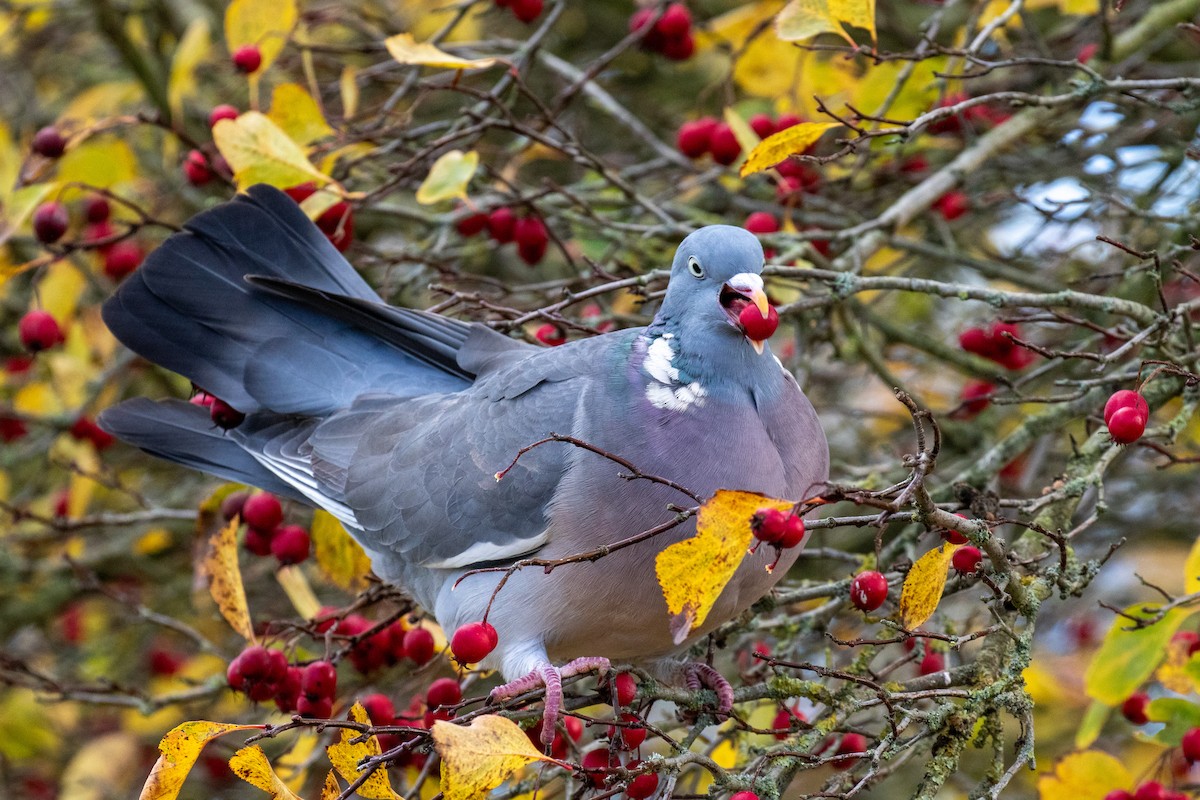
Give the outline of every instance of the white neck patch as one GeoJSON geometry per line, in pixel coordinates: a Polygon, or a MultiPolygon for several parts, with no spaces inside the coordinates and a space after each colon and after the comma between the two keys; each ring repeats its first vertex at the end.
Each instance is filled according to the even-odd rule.
{"type": "Polygon", "coordinates": [[[675,411],[685,411],[694,405],[698,407],[703,406],[706,392],[699,382],[694,381],[686,385],[679,382],[679,371],[673,364],[675,352],[670,343],[673,334],[666,333],[650,342],[643,364],[643,369],[651,379],[647,384],[645,394],[650,403],[657,408],[675,411]]]}

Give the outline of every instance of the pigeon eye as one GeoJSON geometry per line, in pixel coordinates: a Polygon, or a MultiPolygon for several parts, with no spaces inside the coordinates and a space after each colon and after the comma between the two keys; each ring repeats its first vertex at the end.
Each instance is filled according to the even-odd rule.
{"type": "Polygon", "coordinates": [[[697,258],[694,256],[690,256],[687,264],[689,272],[696,278],[702,278],[706,275],[704,269],[697,258]]]}

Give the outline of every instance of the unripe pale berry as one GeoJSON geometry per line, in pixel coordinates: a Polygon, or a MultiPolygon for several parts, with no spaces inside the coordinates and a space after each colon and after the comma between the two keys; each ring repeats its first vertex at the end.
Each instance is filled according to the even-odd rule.
{"type": "Polygon", "coordinates": [[[478,663],[494,650],[498,640],[495,628],[488,622],[472,622],[459,627],[452,636],[451,643],[451,650],[456,660],[463,664],[478,663]]]}
{"type": "Polygon", "coordinates": [[[868,612],[878,609],[886,599],[888,591],[888,586],[886,578],[882,573],[874,570],[869,570],[858,573],[852,581],[850,589],[851,602],[859,609],[868,612]]]}

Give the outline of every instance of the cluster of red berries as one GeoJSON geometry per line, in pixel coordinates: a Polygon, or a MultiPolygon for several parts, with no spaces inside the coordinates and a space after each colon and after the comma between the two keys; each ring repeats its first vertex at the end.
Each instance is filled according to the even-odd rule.
{"type": "Polygon", "coordinates": [[[368,636],[363,636],[378,625],[357,613],[340,618],[338,608],[322,607],[316,617],[315,632],[321,635],[328,633],[343,637],[356,639],[349,653],[350,661],[361,674],[369,674],[385,666],[393,666],[405,658],[419,666],[429,663],[435,653],[435,640],[430,630],[417,626],[407,628],[399,621],[392,622],[368,636]]]}
{"type": "Polygon", "coordinates": [[[1130,444],[1136,441],[1143,435],[1148,420],[1149,410],[1146,400],[1140,393],[1130,390],[1119,390],[1109,397],[1103,411],[1103,416],[1111,438],[1118,444],[1130,444]]]}
{"type": "MultiPolygon", "coordinates": [[[[932,134],[946,134],[961,135],[968,129],[977,132],[983,132],[1006,121],[1011,117],[1011,113],[992,104],[984,103],[971,106],[961,112],[942,118],[931,124],[928,129],[932,134]]],[[[970,99],[965,93],[956,93],[945,96],[934,108],[947,108],[958,105],[970,99]]]]}
{"type": "MultiPolygon", "coordinates": [[[[1020,370],[1032,363],[1034,356],[1030,351],[1018,345],[1005,334],[1017,337],[1021,334],[1017,324],[998,322],[989,329],[974,327],[965,330],[959,337],[959,346],[965,351],[991,360],[1010,370],[1020,370]]],[[[965,384],[960,394],[961,408],[956,416],[966,419],[974,417],[987,407],[997,387],[989,381],[975,380],[965,384]]]]}
{"type": "Polygon", "coordinates": [[[273,555],[282,566],[301,563],[310,556],[311,542],[307,529],[295,524],[284,525],[281,502],[273,495],[264,491],[249,496],[243,492],[237,492],[226,497],[221,506],[222,514],[228,521],[238,517],[248,525],[243,544],[247,550],[258,556],[273,555]]]}
{"type": "Polygon", "coordinates": [[[486,230],[492,240],[502,245],[512,242],[516,243],[519,257],[527,264],[533,266],[539,263],[545,255],[549,239],[548,231],[542,219],[534,214],[519,217],[508,207],[499,207],[489,213],[475,212],[460,217],[455,224],[457,231],[465,237],[471,237],[486,230]]]}
{"type": "MultiPolygon", "coordinates": [[[[317,226],[339,252],[345,252],[353,242],[354,220],[352,209],[346,201],[338,201],[323,212],[315,221],[317,226]]],[[[299,204],[317,191],[315,184],[305,183],[285,190],[286,194],[299,204]]]]}
{"type": "MultiPolygon", "coordinates": [[[[606,789],[607,778],[621,761],[616,754],[606,746],[587,751],[581,759],[582,777],[593,789],[606,789]]],[[[632,800],[644,800],[654,794],[658,787],[659,775],[651,772],[638,775],[630,780],[625,787],[625,795],[632,800]]],[[[643,762],[638,759],[631,759],[622,765],[627,770],[637,770],[643,762]]]]}
{"type": "Polygon", "coordinates": [[[757,541],[751,549],[752,554],[763,542],[776,548],[776,561],[782,551],[800,545],[804,540],[806,529],[803,519],[794,513],[786,512],[770,507],[758,509],[751,518],[750,525],[754,537],[757,541]]]}
{"type": "Polygon", "coordinates": [[[93,420],[85,416],[80,416],[69,429],[70,435],[77,440],[90,442],[97,451],[105,450],[116,441],[113,436],[99,427],[93,420]]]}
{"type": "Polygon", "coordinates": [[[733,164],[741,153],[741,147],[729,125],[714,118],[708,116],[683,123],[678,130],[676,138],[677,147],[681,153],[691,159],[698,159],[709,153],[717,164],[728,165],[733,164]]]}
{"type": "Polygon", "coordinates": [[[516,19],[527,24],[538,18],[544,9],[544,0],[494,0],[496,6],[509,9],[516,19]]]}
{"type": "MultiPolygon", "coordinates": [[[[111,208],[106,198],[97,194],[87,200],[84,207],[84,213],[87,223],[82,241],[85,246],[94,247],[103,258],[103,272],[114,281],[123,279],[140,265],[144,257],[143,249],[135,241],[128,239],[112,242],[107,241],[116,233],[109,221],[111,208]]],[[[32,217],[32,227],[36,238],[43,244],[53,244],[61,239],[70,226],[70,214],[65,205],[51,200],[38,206],[32,217]]]]}
{"type": "Polygon", "coordinates": [[[1151,780],[1138,785],[1133,792],[1121,789],[1111,791],[1105,795],[1104,800],[1190,800],[1191,795],[1181,791],[1169,790],[1160,782],[1151,780]]]}
{"type": "Polygon", "coordinates": [[[695,49],[695,43],[692,31],[692,17],[687,8],[681,3],[671,3],[656,20],[657,9],[652,7],[643,8],[636,11],[629,20],[629,31],[633,33],[645,30],[641,43],[643,49],[661,54],[671,60],[682,61],[691,57],[695,49]]]}

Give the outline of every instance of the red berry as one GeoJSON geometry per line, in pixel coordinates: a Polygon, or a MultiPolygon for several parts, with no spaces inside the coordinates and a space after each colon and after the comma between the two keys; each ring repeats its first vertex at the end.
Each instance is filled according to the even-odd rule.
{"type": "Polygon", "coordinates": [[[74,422],[69,431],[72,437],[81,441],[90,441],[97,450],[102,450],[112,445],[115,440],[112,436],[102,429],[93,421],[85,417],[80,417],[74,422]]]}
{"type": "Polygon", "coordinates": [[[794,709],[782,708],[777,714],[772,723],[771,728],[773,729],[775,739],[781,741],[785,740],[790,732],[795,729],[795,722],[805,723],[807,721],[804,715],[794,709]]]}
{"type": "Polygon", "coordinates": [[[36,131],[31,144],[32,151],[47,158],[58,158],[65,152],[66,140],[58,129],[53,126],[46,126],[36,131]]]}
{"type": "Polygon", "coordinates": [[[101,195],[93,195],[87,201],[84,207],[84,212],[87,222],[95,224],[104,222],[109,219],[111,212],[111,208],[107,199],[101,195]]]}
{"type": "Polygon", "coordinates": [[[979,569],[982,559],[981,551],[977,548],[971,545],[964,545],[954,552],[951,558],[951,562],[954,569],[958,572],[964,574],[973,574],[979,569]]]}
{"type": "Polygon", "coordinates": [[[190,150],[183,163],[184,174],[188,182],[194,186],[201,186],[211,181],[214,176],[208,160],[200,150],[190,150]]]}
{"type": "Polygon", "coordinates": [[[751,529],[755,538],[769,544],[777,543],[786,534],[786,523],[789,516],[787,512],[771,507],[757,509],[751,520],[751,529]]]}
{"type": "Polygon", "coordinates": [[[586,777],[591,783],[592,787],[599,789],[605,787],[606,775],[610,769],[610,751],[606,748],[598,748],[585,753],[581,761],[581,766],[584,771],[589,773],[586,777]]]}
{"type": "Polygon", "coordinates": [[[863,611],[868,612],[878,609],[886,600],[888,589],[886,577],[878,571],[868,570],[857,574],[852,581],[850,589],[850,598],[853,605],[863,611]]]}
{"type": "Polygon", "coordinates": [[[227,430],[238,427],[244,420],[245,414],[235,409],[223,400],[214,397],[209,407],[211,421],[220,428],[227,430]]]}
{"type": "Polygon", "coordinates": [[[769,307],[767,316],[763,317],[757,306],[751,303],[744,306],[739,313],[739,321],[746,336],[752,340],[761,342],[770,337],[777,329],[779,320],[778,313],[774,307],[769,307]]]}
{"type": "Polygon", "coordinates": [[[788,113],[780,115],[776,122],[775,132],[779,132],[799,124],[804,121],[803,118],[795,114],[788,113]]]}
{"type": "Polygon", "coordinates": [[[934,202],[933,207],[948,221],[954,220],[964,215],[971,207],[970,201],[967,195],[960,191],[951,191],[943,195],[934,202]]]}
{"type": "Polygon", "coordinates": [[[545,245],[548,240],[548,234],[545,226],[541,219],[533,216],[521,218],[515,222],[513,237],[518,246],[541,244],[545,245]]]}
{"type": "Polygon", "coordinates": [[[301,203],[316,192],[316,184],[313,182],[308,182],[287,188],[283,191],[297,204],[301,203]]]}
{"type": "Polygon", "coordinates": [[[277,684],[276,693],[274,699],[276,706],[281,712],[288,713],[296,710],[301,693],[301,685],[303,673],[303,668],[296,666],[289,666],[282,680],[277,684]]]}
{"type": "Polygon", "coordinates": [[[542,13],[544,4],[543,0],[511,0],[508,4],[514,16],[520,21],[527,24],[533,21],[542,13]]]}
{"type": "Polygon", "coordinates": [[[621,714],[622,726],[610,725],[608,729],[608,738],[616,744],[619,736],[620,743],[619,748],[628,751],[636,750],[645,740],[648,732],[637,715],[630,713],[621,714]]]}
{"type": "Polygon", "coordinates": [[[927,171],[929,167],[929,160],[923,155],[918,154],[905,158],[899,165],[898,169],[903,174],[915,174],[927,171]]]}
{"type": "Polygon", "coordinates": [[[974,327],[966,330],[959,336],[959,345],[964,351],[990,358],[994,351],[992,337],[988,332],[980,328],[974,327]]]}
{"type": "Polygon", "coordinates": [[[271,554],[272,531],[264,531],[254,528],[249,528],[246,532],[243,542],[245,548],[254,555],[266,557],[271,554]]]}
{"type": "Polygon", "coordinates": [[[633,703],[636,697],[637,689],[637,682],[632,673],[625,672],[620,674],[615,677],[614,681],[616,692],[617,705],[620,707],[628,707],[633,703]]]}
{"type": "Polygon", "coordinates": [[[510,209],[502,207],[493,210],[488,216],[487,225],[490,237],[501,245],[513,241],[515,233],[516,218],[514,212],[510,209]]]}
{"type": "Polygon", "coordinates": [[[1109,792],[1104,796],[1103,800],[1134,800],[1134,795],[1129,791],[1118,789],[1116,789],[1109,792]]]}
{"type": "Polygon", "coordinates": [[[1148,712],[1148,707],[1150,700],[1149,696],[1143,692],[1138,692],[1128,697],[1123,703],[1121,707],[1122,713],[1128,721],[1135,725],[1143,725],[1149,722],[1148,712]]]}
{"type": "Polygon", "coordinates": [[[222,516],[226,521],[230,521],[236,516],[240,516],[244,504],[248,496],[248,493],[239,491],[230,494],[224,498],[221,504],[220,509],[222,516]]]}
{"type": "Polygon", "coordinates": [[[748,120],[748,124],[761,139],[764,139],[776,132],[775,123],[767,114],[758,114],[753,116],[748,120]]]}
{"type": "Polygon", "coordinates": [[[280,528],[271,536],[270,551],[281,565],[300,564],[309,558],[311,547],[311,542],[308,532],[300,525],[287,525],[280,528]]]}
{"type": "Polygon", "coordinates": [[[337,674],[335,666],[327,661],[319,660],[304,666],[301,678],[301,690],[303,694],[311,698],[332,697],[336,694],[337,674]]]}
{"type": "Polygon", "coordinates": [[[944,671],[945,667],[945,657],[939,652],[931,650],[927,650],[918,665],[918,671],[920,675],[929,675],[944,671]]]}
{"type": "Polygon", "coordinates": [[[664,41],[660,51],[663,56],[671,60],[680,61],[686,60],[694,54],[695,50],[695,40],[690,32],[678,37],[673,37],[664,41]]]}
{"type": "MultiPolygon", "coordinates": [[[[27,435],[28,429],[24,422],[20,418],[4,415],[0,415],[0,442],[9,443],[20,439],[27,435]]],[[[65,517],[67,514],[56,514],[57,517],[65,517]]]]}
{"type": "Polygon", "coordinates": [[[736,161],[741,152],[741,147],[729,125],[724,123],[718,123],[711,133],[709,148],[713,158],[718,164],[729,165],[736,161]]]}
{"type": "Polygon", "coordinates": [[[1148,781],[1138,786],[1134,793],[1135,800],[1166,800],[1168,792],[1162,784],[1156,781],[1148,781]]]}
{"type": "Polygon", "coordinates": [[[153,648],[148,655],[148,668],[153,675],[170,676],[176,674],[183,665],[185,659],[177,653],[160,648],[153,648]]]}
{"type": "MultiPolygon", "coordinates": [[[[635,777],[626,785],[625,794],[631,800],[645,800],[656,792],[659,782],[659,776],[655,773],[646,773],[635,777]]],[[[639,765],[640,761],[631,761],[625,768],[632,769],[639,765]]]]}
{"type": "Polygon", "coordinates": [[[547,248],[546,243],[535,243],[531,244],[522,244],[518,245],[518,255],[524,262],[531,266],[538,264],[544,256],[547,248]]]}
{"type": "Polygon", "coordinates": [[[1096,43],[1089,43],[1082,46],[1078,51],[1076,56],[1076,60],[1083,64],[1088,63],[1091,59],[1099,50],[1099,45],[1096,43]]]}
{"type": "Polygon", "coordinates": [[[129,240],[114,243],[104,254],[104,271],[107,276],[114,281],[122,279],[134,271],[142,262],[144,254],[141,248],[136,242],[129,240]]]}
{"type": "Polygon", "coordinates": [[[1184,757],[1190,762],[1200,761],[1200,727],[1193,727],[1183,734],[1181,741],[1181,745],[1184,757]]]}
{"type": "Polygon", "coordinates": [[[380,693],[376,693],[364,697],[360,702],[370,719],[373,725],[391,725],[395,720],[395,710],[393,701],[385,695],[380,693]]]}
{"type": "Polygon", "coordinates": [[[744,790],[736,793],[730,797],[730,800],[760,800],[758,795],[753,792],[744,790]]]}
{"type": "Polygon", "coordinates": [[[471,237],[483,231],[488,226],[488,215],[481,212],[476,212],[459,218],[455,224],[456,229],[460,235],[467,237],[471,237]]]}
{"type": "Polygon", "coordinates": [[[962,404],[962,415],[967,418],[973,417],[987,408],[996,389],[995,385],[986,381],[971,381],[964,385],[960,395],[960,400],[962,404]]]}
{"type": "Polygon", "coordinates": [[[663,36],[669,38],[679,38],[690,32],[692,24],[692,18],[686,7],[680,3],[672,3],[664,11],[655,24],[656,31],[663,36]]]}
{"type": "Polygon", "coordinates": [[[760,211],[751,213],[745,221],[743,227],[750,232],[757,234],[770,234],[780,231],[780,226],[778,220],[772,213],[760,211]]]}
{"type": "Polygon", "coordinates": [[[682,154],[693,159],[699,158],[710,150],[712,134],[720,123],[712,117],[704,117],[699,119],[683,123],[677,133],[676,144],[682,154]]]}
{"type": "Polygon", "coordinates": [[[37,239],[44,244],[50,244],[59,240],[67,230],[70,221],[69,214],[65,206],[56,202],[48,202],[40,205],[33,214],[32,223],[33,230],[37,239]]]}
{"type": "Polygon", "coordinates": [[[283,514],[280,502],[274,495],[266,492],[260,492],[247,498],[242,508],[242,519],[251,527],[266,531],[273,531],[282,523],[283,514]]]}
{"type": "Polygon", "coordinates": [[[462,664],[478,663],[494,650],[498,640],[495,628],[488,622],[472,622],[459,627],[452,636],[451,643],[451,650],[456,660],[462,664]]]}
{"type": "Polygon", "coordinates": [[[324,696],[320,697],[311,697],[307,695],[301,695],[296,704],[296,712],[304,717],[318,719],[328,719],[332,716],[333,698],[324,696]]]}
{"type": "Polygon", "coordinates": [[[35,353],[51,348],[65,341],[65,337],[56,320],[47,312],[39,310],[34,310],[26,313],[20,320],[18,324],[18,336],[23,346],[28,350],[35,353]]]}
{"type": "Polygon", "coordinates": [[[435,650],[435,641],[432,633],[424,628],[414,627],[405,632],[403,639],[403,645],[406,656],[416,664],[421,665],[425,664],[433,657],[435,650]]]}
{"type": "MultiPolygon", "coordinates": [[[[862,734],[854,733],[848,733],[843,736],[835,753],[838,755],[847,756],[865,751],[867,744],[866,738],[862,734]]],[[[853,766],[859,760],[854,757],[838,758],[832,762],[835,769],[844,770],[853,766]]]]}
{"type": "Polygon", "coordinates": [[[1118,408],[1110,417],[1107,425],[1110,436],[1115,443],[1126,445],[1137,441],[1145,431],[1146,417],[1139,413],[1138,409],[1132,407],[1118,408]]]}
{"type": "Polygon", "coordinates": [[[215,126],[220,120],[235,120],[239,116],[239,112],[237,108],[228,104],[220,104],[213,108],[208,115],[208,123],[210,128],[215,126]]]}
{"type": "Polygon", "coordinates": [[[775,543],[778,548],[785,549],[789,549],[798,546],[804,539],[806,529],[804,521],[798,516],[794,514],[790,514],[785,521],[784,526],[784,532],[781,538],[775,543]]]}
{"type": "Polygon", "coordinates": [[[1139,412],[1143,417],[1149,418],[1149,410],[1147,402],[1143,396],[1137,392],[1130,390],[1119,390],[1111,395],[1105,405],[1103,412],[1103,418],[1107,424],[1115,412],[1122,408],[1132,408],[1139,412]]]}
{"type": "Polygon", "coordinates": [[[82,240],[85,245],[96,248],[102,253],[114,244],[111,240],[116,234],[116,230],[109,221],[105,221],[89,224],[85,228],[82,240]]]}
{"type": "Polygon", "coordinates": [[[261,67],[262,61],[262,56],[258,47],[254,45],[243,45],[235,50],[232,55],[232,61],[236,69],[245,74],[253,74],[261,67]]]}
{"type": "Polygon", "coordinates": [[[538,327],[534,334],[535,338],[542,343],[548,346],[556,346],[564,344],[566,341],[565,333],[556,325],[552,323],[547,323],[538,327]]]}
{"type": "Polygon", "coordinates": [[[433,682],[427,690],[426,703],[431,710],[443,706],[452,706],[461,702],[463,698],[461,687],[454,678],[439,678],[433,682]]]}
{"type": "MultiPolygon", "coordinates": [[[[969,538],[959,531],[951,529],[946,529],[942,531],[941,535],[944,540],[953,544],[961,545],[969,543],[969,538]]],[[[960,514],[958,516],[965,519],[967,518],[960,514]]]]}

